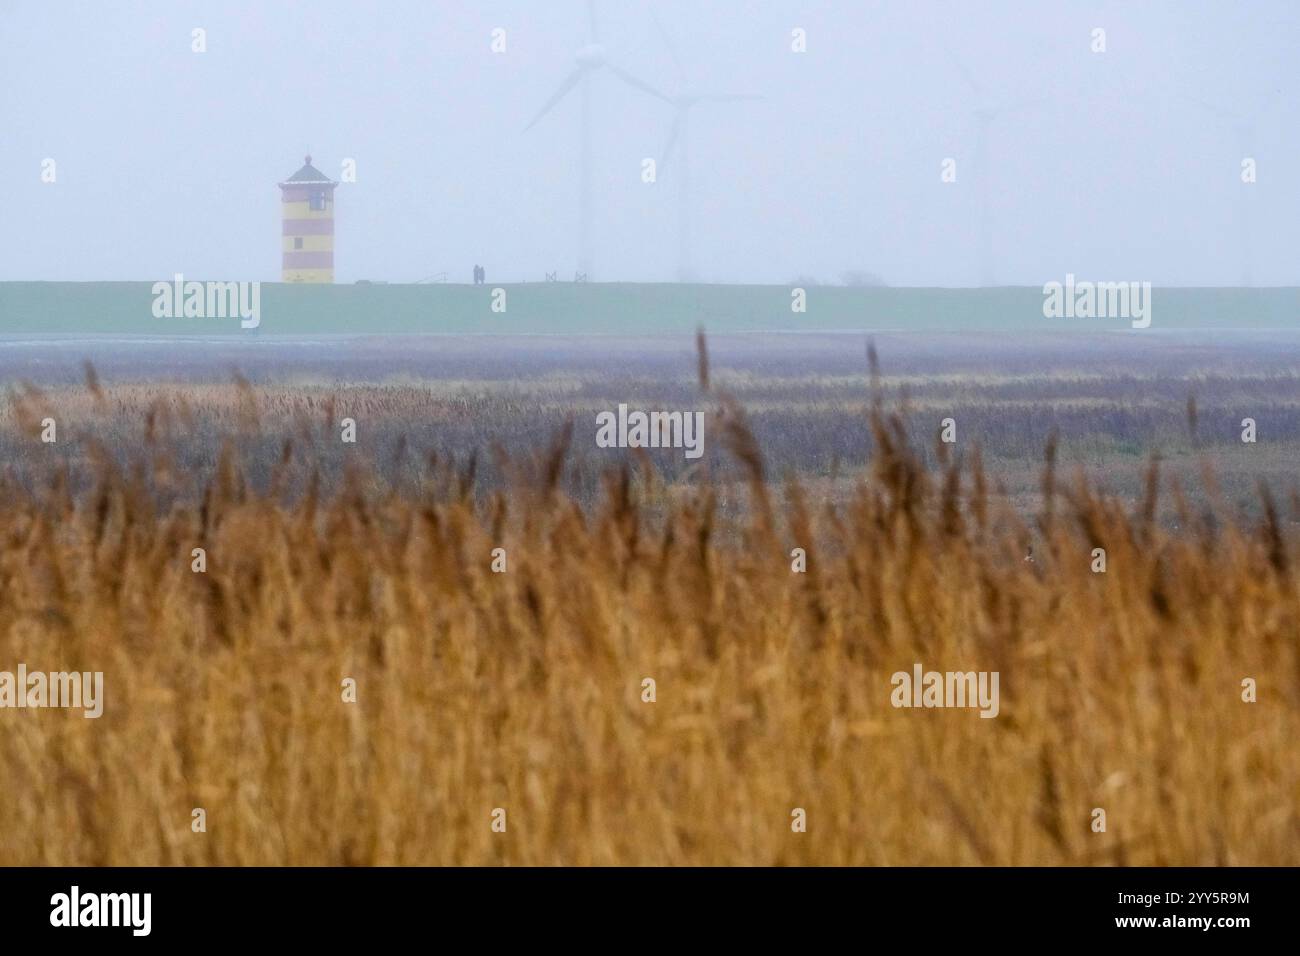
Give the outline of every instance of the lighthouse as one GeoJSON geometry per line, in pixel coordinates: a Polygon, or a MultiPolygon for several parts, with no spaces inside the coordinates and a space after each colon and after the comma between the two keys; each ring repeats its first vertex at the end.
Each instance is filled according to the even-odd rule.
{"type": "Polygon", "coordinates": [[[338,184],[313,166],[308,154],[302,167],[288,179],[278,184],[282,192],[282,281],[288,283],[332,283],[334,279],[333,243],[334,237],[334,189],[338,184]]]}

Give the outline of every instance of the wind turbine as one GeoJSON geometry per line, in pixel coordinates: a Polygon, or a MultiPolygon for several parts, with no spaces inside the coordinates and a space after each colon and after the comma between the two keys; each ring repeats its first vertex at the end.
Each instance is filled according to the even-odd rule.
{"type": "MultiPolygon", "coordinates": [[[[1254,110],[1246,112],[1210,103],[1190,95],[1184,95],[1185,99],[1232,127],[1237,141],[1239,162],[1247,157],[1253,157],[1258,144],[1256,134],[1258,120],[1271,106],[1273,101],[1281,96],[1281,90],[1277,90],[1260,101],[1254,110]]],[[[1236,226],[1241,259],[1239,280],[1242,287],[1254,286],[1253,268],[1254,248],[1254,219],[1250,191],[1243,190],[1236,204],[1236,226]]]]}
{"type": "Polygon", "coordinates": [[[525,132],[534,126],[577,86],[579,95],[580,113],[579,156],[579,271],[589,277],[591,273],[591,243],[593,202],[592,159],[591,79],[599,70],[608,70],[625,83],[666,102],[670,102],[664,94],[611,62],[599,40],[599,26],[596,15],[595,0],[587,0],[587,43],[575,52],[576,66],[525,127],[525,132]]]}
{"type": "Polygon", "coordinates": [[[980,284],[986,287],[996,285],[995,277],[990,200],[992,177],[988,159],[988,146],[991,127],[1001,117],[1048,102],[1046,97],[1033,98],[1006,105],[999,105],[991,101],[983,88],[952,50],[947,49],[948,56],[975,96],[977,102],[971,113],[975,121],[975,135],[974,158],[976,187],[979,195],[979,266],[980,284]]]}
{"type": "Polygon", "coordinates": [[[662,173],[675,149],[680,148],[681,154],[680,169],[677,175],[678,229],[678,280],[684,282],[694,279],[691,252],[691,209],[689,116],[693,107],[703,102],[732,102],[763,99],[756,94],[721,94],[701,93],[691,88],[687,82],[687,71],[675,45],[652,8],[652,17],[678,72],[678,93],[667,98],[674,109],[674,116],[656,172],[662,173]]]}

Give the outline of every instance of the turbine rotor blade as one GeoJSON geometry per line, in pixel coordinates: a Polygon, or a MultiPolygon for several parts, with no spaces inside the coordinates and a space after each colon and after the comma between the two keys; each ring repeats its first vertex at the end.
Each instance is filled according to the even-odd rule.
{"type": "Polygon", "coordinates": [[[686,78],[686,69],[675,44],[663,24],[653,5],[650,9],[653,22],[678,71],[679,81],[684,82],[686,78]]]}
{"type": "Polygon", "coordinates": [[[663,149],[657,172],[661,172],[667,167],[668,161],[674,151],[679,140],[685,117],[685,109],[679,108],[676,113],[663,149]]]}
{"type": "Polygon", "coordinates": [[[982,98],[983,94],[983,89],[961,59],[956,54],[948,44],[944,43],[943,47],[949,59],[968,85],[969,85],[976,96],[982,98]]]}
{"type": "Polygon", "coordinates": [[[656,88],[632,75],[626,71],[612,63],[606,62],[604,66],[626,83],[638,89],[667,103],[672,104],[673,100],[665,94],[656,88]]]}
{"type": "Polygon", "coordinates": [[[597,18],[595,0],[587,0],[587,13],[589,42],[594,44],[599,42],[599,26],[597,18]]]}
{"type": "Polygon", "coordinates": [[[1013,102],[1005,106],[996,107],[994,111],[997,115],[1002,115],[1014,112],[1034,109],[1048,104],[1052,101],[1050,97],[1037,97],[1013,102]]]}
{"type": "Polygon", "coordinates": [[[534,116],[532,120],[525,126],[524,131],[528,131],[539,121],[582,80],[588,71],[586,67],[580,66],[571,73],[534,116]]]}
{"type": "Polygon", "coordinates": [[[1204,111],[1224,119],[1232,121],[1238,121],[1242,119],[1241,115],[1233,111],[1217,106],[1190,94],[1184,93],[1179,93],[1180,98],[1197,106],[1204,111]]]}

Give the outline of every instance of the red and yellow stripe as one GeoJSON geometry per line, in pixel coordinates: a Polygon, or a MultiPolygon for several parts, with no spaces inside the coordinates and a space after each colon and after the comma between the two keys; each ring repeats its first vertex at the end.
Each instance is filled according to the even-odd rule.
{"type": "Polygon", "coordinates": [[[334,234],[333,201],[334,186],[330,184],[317,186],[282,185],[282,282],[332,283],[334,278],[333,243],[334,234]],[[312,209],[310,199],[312,192],[323,191],[326,197],[325,208],[318,210],[312,209]]]}

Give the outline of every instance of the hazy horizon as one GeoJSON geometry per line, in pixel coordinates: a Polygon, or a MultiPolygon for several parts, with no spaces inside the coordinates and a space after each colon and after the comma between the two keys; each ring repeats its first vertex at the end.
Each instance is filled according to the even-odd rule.
{"type": "MultiPolygon", "coordinates": [[[[1066,276],[1183,286],[1300,285],[1300,197],[1283,166],[1300,148],[1291,59],[1300,42],[1300,6],[1276,1],[1235,8],[1207,4],[997,3],[978,9],[944,3],[722,3],[703,8],[672,2],[597,3],[600,40],[611,62],[670,95],[682,89],[677,65],[652,10],[675,46],[694,92],[760,94],[763,100],[699,104],[690,113],[694,275],[704,282],[784,283],[801,276],[836,284],[855,271],[895,286],[976,286],[988,267],[997,285],[1037,286],[1066,276]],[[982,263],[978,109],[1000,110],[986,119],[989,262],[982,263]],[[1241,182],[1241,159],[1255,159],[1257,182],[1241,182]],[[806,30],[807,51],[791,52],[794,28],[806,30]],[[1106,52],[1092,53],[1094,27],[1105,29],[1106,52]],[[957,182],[940,181],[946,158],[956,161],[957,182]]],[[[480,262],[493,282],[571,278],[578,258],[578,91],[525,131],[525,126],[570,73],[588,32],[585,3],[484,2],[471,9],[393,2],[377,10],[325,0],[310,5],[9,3],[0,32],[0,167],[6,223],[0,231],[0,281],[217,279],[274,281],[280,273],[279,183],[301,166],[304,154],[335,180],[345,159],[356,161],[356,180],[337,189],[336,280],[409,282],[443,273],[465,282],[480,262]],[[206,30],[206,53],[191,52],[193,29],[206,30]],[[505,53],[491,50],[495,28],[505,30],[505,53]],[[46,159],[56,161],[56,182],[41,181],[46,159]]],[[[642,161],[662,158],[674,108],[601,69],[592,76],[594,280],[671,282],[677,274],[679,149],[651,185],[642,181],[642,161]]]]}

